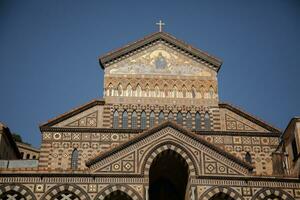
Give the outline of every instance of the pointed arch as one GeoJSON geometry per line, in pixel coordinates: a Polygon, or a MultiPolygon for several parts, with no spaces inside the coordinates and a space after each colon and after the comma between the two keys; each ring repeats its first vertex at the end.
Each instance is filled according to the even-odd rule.
{"type": "Polygon", "coordinates": [[[147,84],[146,83],[146,88],[145,93],[146,95],[144,96],[149,97],[151,96],[150,89],[149,85],[147,84]]]}
{"type": "Polygon", "coordinates": [[[151,111],[150,113],[150,117],[149,124],[150,128],[154,127],[155,123],[155,115],[154,111],[151,111]]]}
{"type": "Polygon", "coordinates": [[[192,94],[192,98],[197,98],[197,94],[196,90],[194,86],[193,85],[191,91],[192,94]]]}
{"type": "Polygon", "coordinates": [[[182,125],[183,123],[183,117],[181,112],[179,111],[177,114],[176,120],[177,124],[182,125]]]}
{"type": "Polygon", "coordinates": [[[187,97],[187,89],[185,85],[183,85],[182,90],[182,97],[185,98],[187,97]]]}
{"type": "Polygon", "coordinates": [[[155,97],[160,97],[160,90],[157,84],[155,86],[155,97]]]}
{"type": "Polygon", "coordinates": [[[195,117],[195,127],[196,131],[197,131],[201,130],[201,116],[199,112],[196,112],[195,117]]]}
{"type": "Polygon", "coordinates": [[[117,96],[123,96],[123,89],[121,84],[120,82],[117,88],[117,96]]]}
{"type": "Polygon", "coordinates": [[[178,90],[176,85],[174,85],[173,88],[172,92],[172,96],[173,98],[177,98],[178,96],[178,90]]]}
{"type": "Polygon", "coordinates": [[[158,122],[159,124],[163,122],[165,119],[163,111],[160,111],[158,118],[158,122]]]}
{"type": "Polygon", "coordinates": [[[201,85],[200,90],[200,94],[202,98],[205,98],[205,90],[203,85],[201,85]]]}
{"type": "Polygon", "coordinates": [[[71,169],[74,170],[78,169],[78,163],[79,153],[76,147],[72,152],[71,157],[71,169]]]}
{"type": "Polygon", "coordinates": [[[113,96],[113,86],[111,82],[108,86],[107,95],[109,96],[113,96]]]}
{"type": "Polygon", "coordinates": [[[192,129],[192,117],[190,113],[191,112],[187,112],[186,117],[186,126],[188,129],[192,129]]]}
{"type": "Polygon", "coordinates": [[[136,111],[133,111],[132,115],[131,116],[131,128],[136,129],[137,127],[137,115],[136,111]]]}
{"type": "Polygon", "coordinates": [[[168,88],[166,83],[164,86],[164,97],[168,97],[169,96],[168,93],[168,88]]]}
{"type": "Polygon", "coordinates": [[[158,155],[162,152],[168,150],[172,150],[180,155],[186,162],[188,166],[190,176],[194,176],[198,174],[200,174],[199,173],[196,167],[197,167],[196,160],[194,156],[186,149],[180,145],[176,143],[172,142],[161,142],[163,143],[156,145],[158,146],[153,147],[151,151],[146,155],[144,160],[141,165],[141,170],[144,175],[149,175],[150,168],[152,164],[152,163],[157,156],[158,155]]]}
{"type": "Polygon", "coordinates": [[[245,155],[245,161],[249,163],[250,165],[252,163],[252,159],[251,154],[247,151],[245,155]]]}
{"type": "Polygon", "coordinates": [[[211,121],[210,116],[208,112],[206,112],[204,116],[204,118],[205,130],[211,130],[211,121]]]}
{"type": "Polygon", "coordinates": [[[136,90],[136,95],[137,97],[141,97],[142,95],[142,90],[140,85],[138,84],[137,83],[136,90]]]}
{"type": "Polygon", "coordinates": [[[171,110],[168,115],[168,120],[173,121],[174,120],[174,116],[171,110]]]}
{"type": "Polygon", "coordinates": [[[126,90],[126,96],[130,96],[129,97],[133,96],[132,87],[130,84],[128,84],[126,90]]]}
{"type": "Polygon", "coordinates": [[[147,123],[147,119],[146,112],[144,111],[142,111],[141,116],[141,129],[146,129],[147,123]]]}
{"type": "Polygon", "coordinates": [[[117,110],[115,110],[113,114],[113,128],[118,128],[119,126],[119,115],[117,110]]]}
{"type": "Polygon", "coordinates": [[[126,110],[122,113],[122,128],[126,129],[127,127],[128,129],[128,114],[126,110]]]}

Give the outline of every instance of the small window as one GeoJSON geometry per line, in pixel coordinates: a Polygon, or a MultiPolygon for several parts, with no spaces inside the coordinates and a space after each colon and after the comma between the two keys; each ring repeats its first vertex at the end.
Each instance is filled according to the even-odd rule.
{"type": "Polygon", "coordinates": [[[116,110],[113,115],[113,128],[118,128],[119,119],[118,118],[118,111],[116,110]]]}
{"type": "Polygon", "coordinates": [[[131,123],[132,123],[131,127],[135,129],[136,127],[137,129],[137,115],[135,110],[132,114],[131,119],[131,123]]]}
{"type": "Polygon", "coordinates": [[[160,97],[160,90],[158,86],[156,84],[155,89],[155,97],[160,97]]]}
{"type": "Polygon", "coordinates": [[[176,86],[177,85],[174,85],[173,90],[173,98],[177,98],[178,94],[178,90],[176,86]]]}
{"type": "Polygon", "coordinates": [[[294,138],[291,144],[292,146],[293,160],[296,161],[298,157],[298,150],[296,140],[296,138],[294,138]]]}
{"type": "Polygon", "coordinates": [[[35,154],[32,158],[32,159],[36,159],[36,158],[35,154]]]}
{"type": "Polygon", "coordinates": [[[251,164],[252,162],[251,154],[248,152],[246,152],[245,159],[245,161],[251,164]]]}
{"type": "Polygon", "coordinates": [[[174,120],[174,116],[172,112],[170,111],[168,115],[168,120],[173,121],[174,120]]]}
{"type": "Polygon", "coordinates": [[[196,98],[196,90],[193,86],[191,91],[192,93],[192,98],[196,98]]]}
{"type": "Polygon", "coordinates": [[[186,126],[188,129],[192,129],[192,118],[190,112],[188,112],[186,116],[186,126]]]}
{"type": "Polygon", "coordinates": [[[26,157],[26,159],[30,159],[30,154],[27,154],[26,157]]]}
{"type": "Polygon", "coordinates": [[[155,123],[155,115],[153,111],[151,111],[150,116],[150,127],[153,127],[155,123]]]}
{"type": "Polygon", "coordinates": [[[77,149],[75,148],[72,153],[71,158],[71,167],[73,170],[78,168],[78,154],[79,154],[77,149]]]}
{"type": "Polygon", "coordinates": [[[182,97],[185,98],[186,98],[187,94],[187,90],[185,86],[183,86],[182,93],[182,97]]]}
{"type": "Polygon", "coordinates": [[[167,85],[164,85],[164,97],[168,97],[168,90],[167,85]]]}
{"type": "Polygon", "coordinates": [[[122,86],[123,85],[119,84],[117,89],[118,95],[119,96],[123,96],[123,91],[122,86]]]}
{"type": "Polygon", "coordinates": [[[146,125],[147,119],[145,111],[144,110],[141,114],[141,129],[146,129],[146,125]]]}
{"type": "Polygon", "coordinates": [[[138,84],[136,88],[136,95],[137,97],[141,97],[142,95],[142,90],[139,84],[138,84]]]}
{"type": "Polygon", "coordinates": [[[209,116],[208,112],[206,112],[204,117],[205,127],[206,130],[210,130],[211,129],[211,125],[210,114],[209,116]]]}
{"type": "Polygon", "coordinates": [[[148,84],[146,86],[146,96],[149,97],[150,97],[150,88],[148,84]]]}
{"type": "Polygon", "coordinates": [[[21,158],[24,159],[24,152],[21,152],[21,158]]]}
{"type": "Polygon", "coordinates": [[[179,125],[182,125],[183,123],[183,119],[182,114],[183,113],[179,112],[177,114],[177,119],[176,120],[179,125]]]}
{"type": "Polygon", "coordinates": [[[199,112],[197,112],[195,116],[195,127],[196,131],[199,131],[201,128],[201,116],[199,112]]]}
{"type": "Polygon", "coordinates": [[[162,110],[159,114],[158,121],[158,123],[162,123],[165,119],[164,118],[164,114],[162,110]]]}
{"type": "Polygon", "coordinates": [[[132,93],[132,88],[130,84],[127,86],[126,92],[128,97],[129,95],[129,97],[133,96],[132,93]]]}
{"type": "Polygon", "coordinates": [[[113,85],[111,84],[109,84],[108,89],[108,96],[113,96],[113,85]]]}
{"type": "Polygon", "coordinates": [[[126,110],[123,112],[122,119],[122,128],[128,128],[128,114],[126,110]]]}

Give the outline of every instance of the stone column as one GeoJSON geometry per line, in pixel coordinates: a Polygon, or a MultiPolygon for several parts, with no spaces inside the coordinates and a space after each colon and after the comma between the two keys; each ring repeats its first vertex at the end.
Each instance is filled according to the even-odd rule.
{"type": "Polygon", "coordinates": [[[191,200],[195,200],[195,187],[192,186],[191,189],[191,200]]]}
{"type": "Polygon", "coordinates": [[[145,186],[145,200],[148,200],[149,198],[148,189],[149,191],[149,186],[145,186]]]}

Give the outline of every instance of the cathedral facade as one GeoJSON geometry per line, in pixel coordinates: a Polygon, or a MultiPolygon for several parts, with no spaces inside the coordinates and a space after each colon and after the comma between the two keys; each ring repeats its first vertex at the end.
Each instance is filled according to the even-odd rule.
{"type": "Polygon", "coordinates": [[[300,118],[293,118],[284,132],[236,107],[219,101],[217,75],[222,64],[221,60],[201,50],[195,48],[164,32],[157,32],[117,50],[111,52],[99,58],[99,63],[104,72],[104,92],[103,99],[97,99],[48,121],[40,126],[42,142],[38,160],[34,166],[2,167],[0,169],[0,199],[11,200],[112,200],[130,199],[137,200],[171,199],[180,200],[216,200],[220,199],[235,200],[261,200],[274,199],[287,200],[300,199],[300,118]]]}

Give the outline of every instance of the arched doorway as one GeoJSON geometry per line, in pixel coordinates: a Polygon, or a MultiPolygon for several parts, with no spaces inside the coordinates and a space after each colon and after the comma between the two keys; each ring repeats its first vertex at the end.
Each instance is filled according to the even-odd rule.
{"type": "Polygon", "coordinates": [[[103,199],[106,200],[132,200],[132,198],[124,192],[120,191],[121,190],[117,190],[113,192],[112,192],[103,199]]]}
{"type": "Polygon", "coordinates": [[[188,176],[189,172],[187,163],[182,157],[181,155],[176,152],[172,150],[165,150],[156,156],[151,165],[149,175],[149,200],[184,200],[185,198],[187,182],[188,182],[188,176]]]}
{"type": "Polygon", "coordinates": [[[219,193],[218,193],[211,197],[209,200],[236,200],[234,198],[230,197],[231,196],[222,192],[221,192],[219,193]]]}

